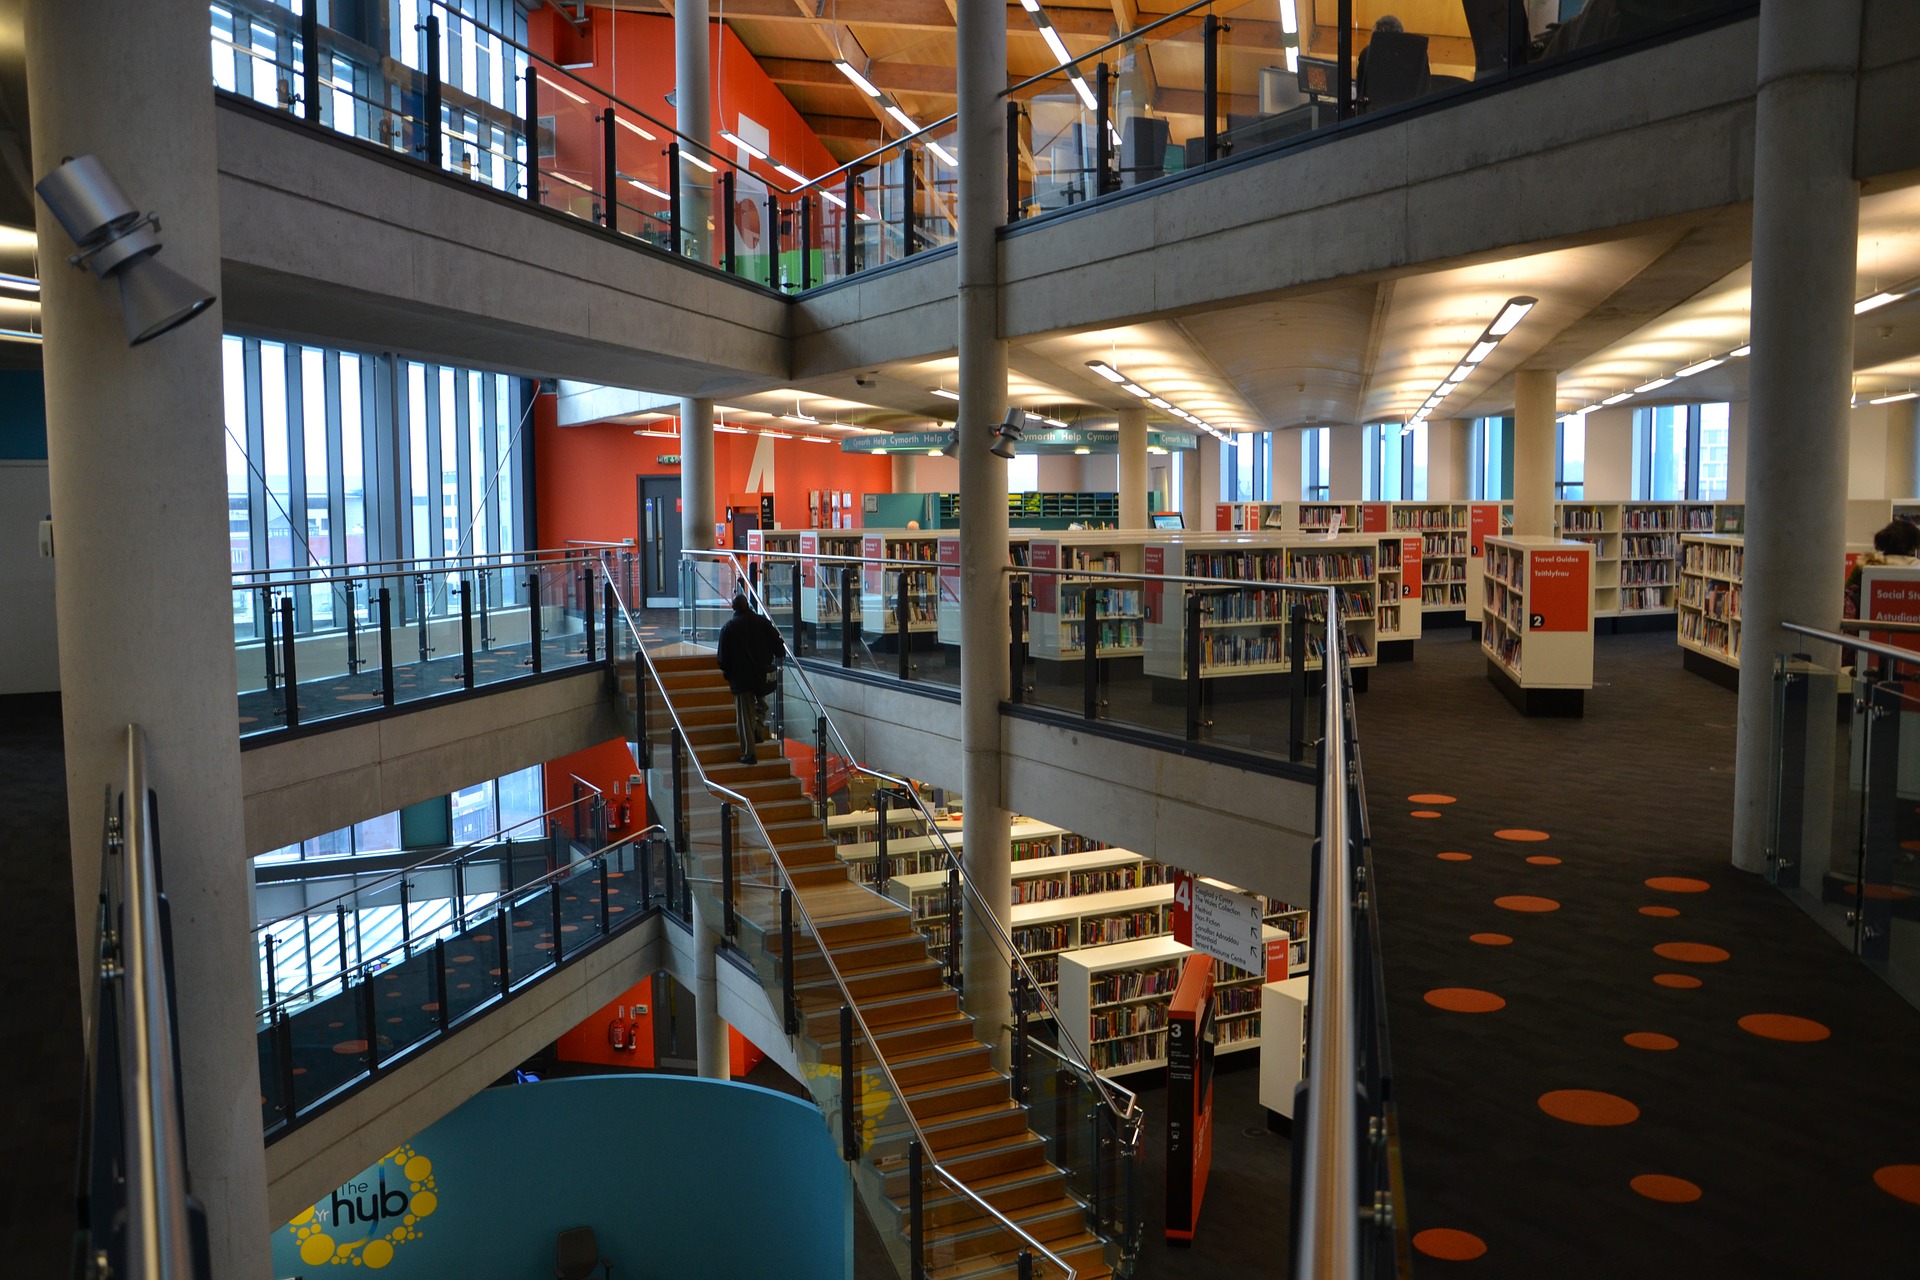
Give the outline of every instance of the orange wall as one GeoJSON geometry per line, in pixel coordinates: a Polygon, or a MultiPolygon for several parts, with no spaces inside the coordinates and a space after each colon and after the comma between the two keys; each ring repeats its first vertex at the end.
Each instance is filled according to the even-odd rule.
{"type": "Polygon", "coordinates": [[[631,1068],[655,1068],[651,978],[625,991],[616,1001],[605,1006],[556,1041],[556,1055],[561,1061],[631,1068]],[[632,1052],[612,1047],[610,1025],[617,1018],[624,1022],[638,1022],[634,1032],[636,1043],[632,1052]]]}
{"type": "Polygon", "coordinates": [[[629,821],[625,825],[618,824],[618,805],[629,778],[636,770],[631,752],[624,741],[615,740],[547,762],[544,770],[546,806],[549,810],[568,803],[573,799],[573,774],[600,788],[607,796],[610,839],[616,839],[646,826],[644,790],[637,788],[631,798],[629,821]]]}
{"type": "MultiPolygon", "coordinates": [[[[541,547],[558,547],[568,540],[615,541],[638,538],[637,476],[679,474],[679,464],[659,464],[657,457],[679,455],[677,439],[634,435],[632,426],[614,423],[557,428],[554,396],[541,395],[534,408],[537,540],[541,547]]],[[[775,520],[781,528],[809,527],[808,491],[836,489],[854,493],[856,513],[861,495],[891,492],[891,464],[886,457],[842,453],[837,445],[772,438],[775,520]]],[[[747,491],[759,436],[722,433],[715,437],[716,509],[722,518],[728,505],[757,510],[759,495],[747,491]]],[[[649,430],[677,430],[674,420],[656,422],[649,430]]]]}

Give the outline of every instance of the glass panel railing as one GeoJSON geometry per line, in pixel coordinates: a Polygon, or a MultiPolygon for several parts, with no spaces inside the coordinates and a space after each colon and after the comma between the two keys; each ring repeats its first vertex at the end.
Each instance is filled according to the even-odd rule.
{"type": "Polygon", "coordinates": [[[1845,944],[1848,950],[1909,1000],[1920,1004],[1920,921],[1907,906],[1920,892],[1911,849],[1920,846],[1920,746],[1920,656],[1901,656],[1911,636],[1876,627],[1869,637],[1835,650],[1839,635],[1794,627],[1797,652],[1776,660],[1772,673],[1773,701],[1767,864],[1769,879],[1845,944]]]}

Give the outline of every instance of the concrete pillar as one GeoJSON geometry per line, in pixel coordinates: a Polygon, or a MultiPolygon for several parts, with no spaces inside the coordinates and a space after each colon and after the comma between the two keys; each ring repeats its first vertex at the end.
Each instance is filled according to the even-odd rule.
{"type": "Polygon", "coordinates": [[[1553,534],[1553,508],[1555,488],[1556,423],[1556,373],[1551,370],[1520,370],[1515,373],[1513,524],[1515,537],[1547,537],[1553,534]]]}
{"type": "MultiPolygon", "coordinates": [[[[1626,501],[1632,499],[1632,452],[1634,411],[1627,407],[1597,409],[1585,415],[1585,433],[1584,498],[1591,502],[1626,501]]],[[[1744,459],[1739,456],[1737,439],[1730,447],[1733,461],[1729,472],[1744,468],[1744,459]]]]}
{"type": "Polygon", "coordinates": [[[1729,502],[1744,502],[1746,495],[1747,444],[1750,419],[1750,401],[1733,401],[1729,407],[1728,455],[1728,474],[1725,500],[1729,502]]]}
{"type": "Polygon", "coordinates": [[[701,1078],[727,1080],[730,1074],[730,1049],[727,1025],[718,1012],[717,950],[722,941],[721,931],[722,921],[710,918],[698,893],[693,896],[692,932],[695,961],[695,981],[693,985],[697,1075],[701,1078]]]}
{"type": "Polygon", "coordinates": [[[959,483],[962,589],[969,606],[963,613],[961,660],[964,860],[979,898],[968,902],[962,958],[966,1009],[976,1017],[978,1034],[995,1047],[996,1061],[1004,1060],[1004,1028],[1010,1020],[1008,963],[996,939],[1011,913],[1010,815],[1005,806],[999,703],[1009,695],[1007,611],[997,603],[1006,599],[1008,551],[1007,464],[988,450],[990,427],[1004,418],[1007,406],[1007,350],[999,332],[999,252],[995,232],[1005,216],[1005,108],[999,96],[1006,83],[1006,6],[998,4],[964,4],[957,8],[958,170],[958,295],[959,483]]]}
{"type": "Polygon", "coordinates": [[[682,538],[685,549],[714,549],[716,542],[716,479],[714,455],[714,401],[686,398],[680,401],[682,504],[682,538]]]}
{"type": "MultiPolygon", "coordinates": [[[[188,1174],[208,1212],[214,1277],[252,1280],[271,1274],[253,998],[256,982],[235,704],[236,680],[227,546],[220,306],[137,348],[126,345],[116,285],[65,265],[75,246],[42,205],[38,213],[51,500],[56,532],[57,626],[82,1000],[92,1005],[104,790],[125,780],[125,729],[136,722],[147,732],[172,911],[188,1174]]],[[[221,278],[213,100],[207,89],[207,10],[188,0],[30,0],[23,15],[35,180],[69,156],[96,155],[139,209],[162,218],[160,264],[215,289],[221,278]]]]}
{"type": "Polygon", "coordinates": [[[917,476],[919,459],[912,454],[895,454],[890,457],[892,491],[896,493],[912,493],[917,491],[917,476]]]}
{"type": "Polygon", "coordinates": [[[1920,457],[1920,401],[1904,401],[1887,406],[1884,496],[1896,500],[1908,499],[1920,494],[1920,475],[1916,475],[1920,457]]]}
{"type": "Polygon", "coordinates": [[[1338,426],[1330,428],[1329,453],[1329,498],[1341,501],[1357,501],[1365,497],[1365,429],[1359,426],[1338,426]]]}
{"type": "MultiPolygon", "coordinates": [[[[678,133],[708,146],[714,136],[711,115],[710,0],[678,0],[673,7],[675,50],[675,117],[678,133]]],[[[713,215],[713,191],[714,175],[683,158],[681,164],[681,210],[684,250],[710,265],[717,263],[722,232],[708,227],[713,215]]],[[[703,160],[709,157],[696,151],[703,160]]]]}
{"type": "Polygon", "coordinates": [[[1147,470],[1147,415],[1143,409],[1121,409],[1118,415],[1118,462],[1119,528],[1123,530],[1143,530],[1148,528],[1147,494],[1149,485],[1147,470]]]}
{"type": "Polygon", "coordinates": [[[1760,19],[1755,147],[1750,382],[1742,645],[1732,842],[1733,864],[1754,872],[1765,870],[1770,762],[1772,667],[1778,654],[1811,649],[1815,661],[1831,663],[1834,651],[1781,631],[1783,621],[1830,627],[1839,610],[1843,555],[1859,192],[1852,173],[1857,71],[1862,22],[1862,0],[1832,0],[1819,6],[1764,4],[1760,19]]]}
{"type": "Polygon", "coordinates": [[[1429,420],[1428,427],[1428,499],[1435,502],[1464,501],[1469,497],[1469,459],[1471,435],[1471,421],[1466,419],[1429,420]]]}
{"type": "Polygon", "coordinates": [[[1271,443],[1271,481],[1270,496],[1272,501],[1293,501],[1301,496],[1302,437],[1299,431],[1275,431],[1270,433],[1271,443]]]}
{"type": "MultiPolygon", "coordinates": [[[[1203,494],[1204,449],[1179,452],[1180,478],[1179,510],[1183,513],[1185,525],[1188,529],[1212,528],[1211,506],[1205,502],[1203,494]]],[[[1203,435],[1203,443],[1212,439],[1203,435]]],[[[1217,476],[1217,453],[1214,470],[1217,476]]]]}

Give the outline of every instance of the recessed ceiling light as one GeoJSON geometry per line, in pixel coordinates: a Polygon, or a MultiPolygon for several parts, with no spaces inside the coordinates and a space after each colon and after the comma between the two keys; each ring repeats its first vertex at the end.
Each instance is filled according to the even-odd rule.
{"type": "Polygon", "coordinates": [[[941,387],[937,387],[930,390],[932,395],[949,400],[957,401],[961,398],[958,393],[941,387]]]}
{"type": "Polygon", "coordinates": [[[1726,362],[1727,357],[1715,357],[1700,361],[1677,370],[1675,377],[1689,377],[1719,366],[1726,362]]]}
{"type": "Polygon", "coordinates": [[[1610,406],[1624,401],[1630,398],[1634,393],[1629,391],[1615,394],[1600,401],[1600,404],[1604,406],[1610,406]]]}
{"type": "Polygon", "coordinates": [[[1659,389],[1668,385],[1675,380],[1671,378],[1658,378],[1635,387],[1633,394],[1639,394],[1659,389]]]}

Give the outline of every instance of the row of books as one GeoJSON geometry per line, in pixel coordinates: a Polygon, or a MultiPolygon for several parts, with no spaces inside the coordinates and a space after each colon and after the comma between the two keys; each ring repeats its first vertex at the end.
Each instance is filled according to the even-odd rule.
{"type": "Polygon", "coordinates": [[[1465,582],[1465,565],[1455,561],[1426,559],[1422,563],[1422,583],[1432,583],[1454,581],[1465,582]]]}
{"type": "Polygon", "coordinates": [[[1185,572],[1188,576],[1253,581],[1281,581],[1285,576],[1286,565],[1283,557],[1278,550],[1260,552],[1252,551],[1207,553],[1188,551],[1185,572]]]}
{"type": "Polygon", "coordinates": [[[1257,986],[1240,986],[1234,987],[1215,988],[1215,1006],[1217,1014],[1228,1015],[1256,1010],[1259,1008],[1261,992],[1257,986]]]}
{"type": "Polygon", "coordinates": [[[1620,583],[1624,586],[1657,586],[1670,585],[1674,582],[1672,561],[1668,560],[1624,561],[1620,568],[1620,583]]]}
{"type": "Polygon", "coordinates": [[[1232,632],[1206,632],[1200,638],[1200,659],[1203,667],[1250,666],[1285,663],[1286,659],[1277,624],[1274,630],[1254,633],[1232,632]]]}
{"type": "Polygon", "coordinates": [[[1518,631],[1525,628],[1525,616],[1521,594],[1498,581],[1490,578],[1485,583],[1485,603],[1487,608],[1498,616],[1510,627],[1518,631]]]}
{"type": "MultiPolygon", "coordinates": [[[[1349,659],[1359,659],[1371,656],[1371,649],[1364,637],[1353,631],[1347,630],[1342,632],[1345,651],[1349,659]]],[[[1325,654],[1324,631],[1309,631],[1306,640],[1306,648],[1309,661],[1323,661],[1325,654]]]]}
{"type": "MultiPolygon", "coordinates": [[[[1032,877],[1016,879],[1012,882],[1012,902],[1016,904],[1037,901],[1050,901],[1080,895],[1129,889],[1140,887],[1143,864],[1081,871],[1058,877],[1032,877]]],[[[1145,884],[1164,883],[1159,879],[1148,879],[1145,884]]]]}
{"type": "Polygon", "coordinates": [[[1428,533],[1423,536],[1423,551],[1428,556],[1465,556],[1468,550],[1467,535],[1463,533],[1428,533]]]}
{"type": "Polygon", "coordinates": [[[1278,621],[1288,616],[1290,601],[1288,593],[1269,589],[1256,589],[1247,591],[1207,593],[1201,596],[1200,614],[1203,622],[1278,621]]]}
{"type": "Polygon", "coordinates": [[[1095,1006],[1136,999],[1146,996],[1171,992],[1178,981],[1180,969],[1177,965],[1170,964],[1151,969],[1123,971],[1101,975],[1091,980],[1089,994],[1090,1003],[1095,1006]]]}
{"type": "Polygon", "coordinates": [[[1504,663],[1517,673],[1521,667],[1521,637],[1518,633],[1489,628],[1483,633],[1483,646],[1493,653],[1504,663]]]}
{"type": "Polygon", "coordinates": [[[1606,512],[1603,508],[1581,507],[1565,507],[1559,513],[1560,528],[1566,533],[1577,532],[1601,532],[1606,530],[1606,512]]]}
{"type": "Polygon", "coordinates": [[[1215,1046],[1223,1046],[1257,1038],[1260,1033],[1260,1021],[1255,1017],[1217,1023],[1215,1027],[1215,1046]]]}
{"type": "Polygon", "coordinates": [[[1674,508],[1662,506],[1648,507],[1627,507],[1623,513],[1623,529],[1635,531],[1671,531],[1677,526],[1674,508]]]}
{"type": "Polygon", "coordinates": [[[1158,907],[1136,912],[1089,918],[1080,921],[1080,946],[1093,946],[1134,939],[1159,936],[1167,931],[1167,910],[1158,907]]]}
{"type": "Polygon", "coordinates": [[[1379,569],[1382,574],[1392,571],[1397,571],[1401,565],[1401,549],[1397,540],[1384,540],[1381,544],[1380,552],[1379,569]]]}
{"type": "Polygon", "coordinates": [[[1090,1063],[1096,1070],[1100,1070],[1156,1061],[1164,1057],[1165,1031],[1157,1031],[1130,1038],[1115,1040],[1093,1045],[1089,1048],[1090,1063]]]}
{"type": "MultiPolygon", "coordinates": [[[[1097,637],[1100,650],[1135,649],[1142,647],[1144,642],[1143,623],[1137,619],[1098,622],[1097,637]]],[[[1063,623],[1061,646],[1062,652],[1077,652],[1085,649],[1085,623],[1077,620],[1063,623]]]]}
{"type": "MultiPolygon", "coordinates": [[[[1130,588],[1099,587],[1091,588],[1097,613],[1101,616],[1139,616],[1143,610],[1143,596],[1140,590],[1130,588]]],[[[1081,584],[1063,584],[1060,601],[1061,616],[1083,617],[1085,609],[1085,597],[1089,588],[1081,584]]]]}
{"type": "Polygon", "coordinates": [[[1423,586],[1422,595],[1422,605],[1443,606],[1464,606],[1466,602],[1466,584],[1462,581],[1455,581],[1448,584],[1431,584],[1423,586]]]}
{"type": "Polygon", "coordinates": [[[1022,954],[1028,956],[1067,949],[1074,945],[1074,921],[1065,921],[1017,928],[1011,931],[1011,939],[1015,948],[1022,954]]]}
{"type": "Polygon", "coordinates": [[[1487,548],[1486,573],[1518,589],[1521,585],[1521,574],[1524,562],[1522,555],[1504,547],[1494,546],[1487,548]]]}
{"type": "Polygon", "coordinates": [[[1067,548],[1063,557],[1063,567],[1079,569],[1094,569],[1112,572],[1119,572],[1121,568],[1119,553],[1113,550],[1101,551],[1093,551],[1081,548],[1067,548]]]}
{"type": "Polygon", "coordinates": [[[1662,557],[1670,559],[1675,555],[1677,547],[1676,539],[1671,535],[1624,535],[1621,540],[1621,557],[1628,558],[1662,557]]]}
{"type": "Polygon", "coordinates": [[[1683,612],[1679,615],[1678,633],[1683,640],[1738,657],[1740,640],[1738,624],[1711,618],[1701,613],[1683,612]]]}
{"type": "Polygon", "coordinates": [[[1169,1005],[1165,1002],[1143,1002],[1090,1013],[1089,1037],[1094,1043],[1163,1029],[1167,1026],[1169,1005]]]}
{"type": "Polygon", "coordinates": [[[1399,609],[1395,607],[1390,608],[1384,607],[1379,610],[1376,619],[1376,633],[1381,636],[1396,634],[1401,631],[1399,609]]]}
{"type": "Polygon", "coordinates": [[[1299,509],[1299,528],[1308,531],[1323,531],[1334,527],[1337,523],[1349,529],[1356,523],[1347,507],[1339,505],[1303,505],[1299,509]]]}
{"type": "Polygon", "coordinates": [[[1664,610],[1668,608],[1668,588],[1654,587],[1624,587],[1620,594],[1619,609],[1627,612],[1664,610]]]}
{"type": "Polygon", "coordinates": [[[1326,582],[1371,578],[1375,576],[1375,556],[1369,552],[1309,552],[1290,549],[1287,554],[1287,575],[1290,580],[1305,582],[1326,582]]]}
{"type": "Polygon", "coordinates": [[[1683,545],[1682,570],[1689,573],[1703,573],[1737,580],[1743,577],[1744,548],[1739,546],[1727,546],[1697,543],[1683,545]]]}
{"type": "Polygon", "coordinates": [[[1464,508],[1455,514],[1451,507],[1408,508],[1394,507],[1391,512],[1394,529],[1413,530],[1441,530],[1461,527],[1455,520],[1464,521],[1465,513],[1464,508]]]}

